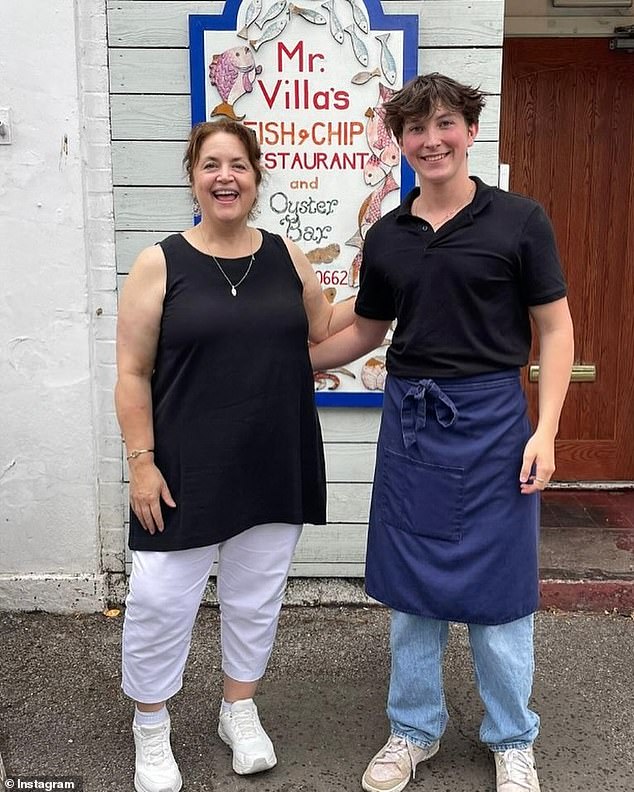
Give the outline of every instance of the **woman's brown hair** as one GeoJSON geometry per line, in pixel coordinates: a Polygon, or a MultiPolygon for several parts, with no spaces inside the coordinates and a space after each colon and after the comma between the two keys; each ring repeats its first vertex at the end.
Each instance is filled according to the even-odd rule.
{"type": "Polygon", "coordinates": [[[200,122],[193,127],[189,135],[187,148],[182,161],[190,184],[193,184],[193,171],[200,157],[200,151],[204,142],[209,136],[221,132],[234,135],[242,142],[247,153],[249,161],[255,172],[256,187],[260,185],[264,176],[264,171],[261,164],[261,150],[254,131],[237,121],[222,117],[215,121],[200,122]]]}

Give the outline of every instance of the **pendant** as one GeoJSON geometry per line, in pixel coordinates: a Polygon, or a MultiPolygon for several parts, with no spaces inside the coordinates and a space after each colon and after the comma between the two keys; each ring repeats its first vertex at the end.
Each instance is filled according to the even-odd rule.
{"type": "Polygon", "coordinates": [[[237,293],[236,288],[233,286],[232,285],[231,292],[232,296],[235,297],[236,297],[237,293]]]}

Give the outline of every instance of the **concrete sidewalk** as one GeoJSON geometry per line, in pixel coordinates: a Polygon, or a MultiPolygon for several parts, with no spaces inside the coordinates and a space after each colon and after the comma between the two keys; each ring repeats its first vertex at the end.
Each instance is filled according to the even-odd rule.
{"type": "MultiPolygon", "coordinates": [[[[388,673],[388,613],[377,607],[286,607],[282,613],[278,641],[258,698],[262,720],[276,746],[279,763],[271,772],[243,778],[231,773],[229,750],[215,734],[220,687],[217,610],[203,607],[197,621],[184,688],[171,702],[173,748],[184,776],[184,792],[334,792],[361,790],[359,780],[368,760],[387,738],[384,705],[388,673]]],[[[133,747],[130,729],[131,706],[119,690],[119,663],[122,617],[0,613],[0,749],[9,777],[81,776],[85,792],[132,792],[133,747]]],[[[542,732],[535,749],[543,792],[632,792],[634,788],[634,619],[623,616],[588,614],[540,613],[537,622],[537,670],[533,705],[542,717],[542,732]]],[[[420,770],[407,789],[413,792],[494,792],[494,774],[491,756],[477,740],[481,707],[474,689],[465,630],[458,626],[452,632],[446,660],[446,688],[451,720],[438,755],[420,770]]]]}

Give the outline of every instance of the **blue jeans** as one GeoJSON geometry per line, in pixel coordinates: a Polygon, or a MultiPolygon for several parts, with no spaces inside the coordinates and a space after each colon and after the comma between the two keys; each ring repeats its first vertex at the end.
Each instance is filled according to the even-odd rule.
{"type": "MultiPolygon", "coordinates": [[[[485,715],[480,728],[480,739],[493,751],[530,747],[539,730],[539,716],[528,708],[534,672],[533,643],[533,615],[507,623],[496,625],[468,624],[469,637],[479,695],[485,707],[485,715]]],[[[417,745],[425,747],[440,739],[447,725],[448,717],[443,688],[443,658],[448,636],[448,622],[408,614],[392,610],[391,615],[391,642],[392,664],[387,710],[392,733],[405,738],[417,745]]]]}

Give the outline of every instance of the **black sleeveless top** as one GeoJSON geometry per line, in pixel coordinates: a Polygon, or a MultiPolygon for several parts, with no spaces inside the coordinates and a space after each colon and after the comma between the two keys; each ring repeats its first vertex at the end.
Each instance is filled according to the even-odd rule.
{"type": "MultiPolygon", "coordinates": [[[[282,238],[262,230],[263,240],[252,267],[235,295],[212,258],[195,249],[180,233],[161,241],[167,264],[167,283],[152,388],[156,464],[165,478],[177,506],[172,509],[162,504],[165,532],[147,534],[131,509],[129,546],[136,550],[180,550],[219,543],[257,524],[276,522],[325,524],[325,476],[321,432],[314,402],[314,387],[308,352],[308,323],[302,300],[302,284],[282,238]]],[[[246,272],[250,257],[218,260],[231,281],[236,284],[246,272]]]]}

